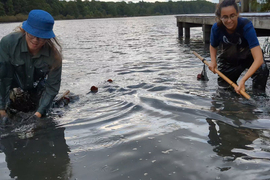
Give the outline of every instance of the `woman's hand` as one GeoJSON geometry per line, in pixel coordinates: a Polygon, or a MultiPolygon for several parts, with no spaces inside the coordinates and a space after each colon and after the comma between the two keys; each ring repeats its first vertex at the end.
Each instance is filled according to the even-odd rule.
{"type": "Polygon", "coordinates": [[[35,112],[35,114],[33,114],[39,118],[41,118],[42,115],[38,112],[35,112]]]}
{"type": "Polygon", "coordinates": [[[212,60],[209,64],[208,68],[210,68],[208,69],[214,73],[216,73],[215,70],[217,67],[217,63],[216,62],[212,62],[212,60]]]}
{"type": "Polygon", "coordinates": [[[238,84],[238,87],[235,87],[235,90],[239,95],[241,90],[245,92],[245,82],[242,78],[238,84]]]}
{"type": "Polygon", "coordinates": [[[5,110],[0,110],[0,117],[7,117],[7,114],[5,110]]]}
{"type": "Polygon", "coordinates": [[[0,110],[0,125],[4,125],[4,126],[11,123],[10,122],[10,121],[7,114],[5,110],[0,110]]]}

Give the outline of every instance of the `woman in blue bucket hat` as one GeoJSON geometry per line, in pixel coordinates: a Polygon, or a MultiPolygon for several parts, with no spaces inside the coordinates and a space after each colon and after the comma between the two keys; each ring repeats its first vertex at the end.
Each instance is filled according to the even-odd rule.
{"type": "Polygon", "coordinates": [[[61,47],[55,36],[53,31],[54,21],[53,17],[47,12],[42,10],[32,10],[29,14],[28,18],[17,31],[9,34],[1,39],[0,44],[0,117],[1,115],[0,123],[5,125],[9,121],[7,112],[10,110],[11,112],[15,111],[32,112],[37,117],[45,116],[52,104],[53,100],[58,93],[60,88],[62,67],[62,62],[61,47]]]}

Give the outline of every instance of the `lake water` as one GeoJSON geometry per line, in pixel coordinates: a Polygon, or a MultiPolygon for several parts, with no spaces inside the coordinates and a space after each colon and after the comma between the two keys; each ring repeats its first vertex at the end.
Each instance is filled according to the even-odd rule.
{"type": "MultiPolygon", "coordinates": [[[[222,179],[226,180],[255,179],[270,179],[270,146],[269,98],[252,95],[250,79],[247,83],[247,91],[257,102],[252,102],[234,94],[219,95],[217,91],[217,75],[208,71],[209,82],[198,81],[197,76],[202,70],[203,64],[192,54],[193,50],[209,60],[208,45],[202,44],[202,33],[201,28],[191,29],[191,38],[189,42],[177,39],[176,17],[172,16],[157,16],[153,17],[142,17],[102,19],[56,21],[54,31],[62,43],[64,56],[61,92],[69,90],[78,97],[67,107],[60,109],[63,117],[57,117],[44,129],[38,130],[33,137],[23,138],[16,132],[7,135],[0,140],[0,180],[14,179],[25,180],[59,179],[86,180],[175,180],[222,179]],[[95,86],[99,88],[97,93],[90,93],[90,86],[95,86]],[[112,79],[112,84],[106,81],[112,79]]],[[[0,24],[0,38],[14,29],[19,23],[0,24]]],[[[269,95],[269,85],[266,93],[269,95]]]]}

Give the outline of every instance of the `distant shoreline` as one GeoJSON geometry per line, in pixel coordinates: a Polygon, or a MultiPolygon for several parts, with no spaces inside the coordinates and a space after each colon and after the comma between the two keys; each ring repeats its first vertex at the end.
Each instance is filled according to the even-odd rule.
{"type": "MultiPolygon", "coordinates": [[[[114,18],[118,18],[135,17],[140,17],[155,16],[159,16],[174,15],[178,15],[176,14],[155,14],[153,15],[148,15],[132,16],[118,16],[112,17],[114,16],[102,17],[90,17],[82,18],[68,17],[60,16],[62,17],[57,16],[53,18],[56,20],[75,20],[92,19],[97,19],[114,18]]],[[[0,16],[0,23],[11,23],[22,22],[28,19],[28,15],[17,15],[15,16],[0,16]]]]}

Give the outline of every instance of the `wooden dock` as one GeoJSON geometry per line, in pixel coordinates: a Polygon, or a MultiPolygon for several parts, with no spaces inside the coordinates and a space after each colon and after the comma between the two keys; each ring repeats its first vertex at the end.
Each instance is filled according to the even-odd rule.
{"type": "MultiPolygon", "coordinates": [[[[190,28],[195,27],[202,27],[203,35],[203,42],[208,44],[210,41],[210,34],[212,25],[216,22],[215,19],[215,15],[214,13],[212,14],[189,14],[179,15],[175,16],[177,21],[178,33],[178,37],[181,38],[185,35],[185,38],[190,38],[190,28]]],[[[270,13],[240,13],[240,16],[251,20],[253,24],[257,34],[257,36],[270,36],[270,13]]]]}

